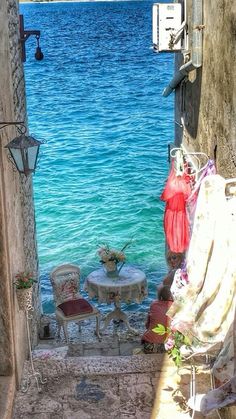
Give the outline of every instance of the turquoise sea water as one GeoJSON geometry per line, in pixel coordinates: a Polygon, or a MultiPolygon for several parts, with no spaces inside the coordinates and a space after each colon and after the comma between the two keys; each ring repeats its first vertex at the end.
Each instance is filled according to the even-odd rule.
{"type": "MultiPolygon", "coordinates": [[[[128,262],[146,271],[149,287],[149,296],[140,307],[145,309],[156,294],[156,287],[166,270],[164,255],[164,237],[162,223],[164,205],[159,199],[168,172],[167,153],[167,144],[173,140],[173,98],[162,98],[161,92],[173,74],[173,56],[169,54],[154,54],[151,48],[152,26],[151,22],[152,2],[148,1],[118,2],[21,4],[20,10],[24,15],[25,29],[41,29],[41,45],[45,58],[40,63],[34,60],[35,41],[31,36],[26,43],[27,59],[25,70],[30,133],[46,142],[41,146],[39,166],[34,178],[34,189],[43,307],[45,312],[53,311],[53,298],[48,276],[51,269],[60,263],[71,262],[79,264],[82,272],[82,282],[88,273],[99,267],[99,260],[96,254],[99,244],[107,243],[119,249],[132,238],[132,244],[126,251],[128,262]]],[[[136,310],[140,306],[133,303],[129,309],[136,310]]]]}

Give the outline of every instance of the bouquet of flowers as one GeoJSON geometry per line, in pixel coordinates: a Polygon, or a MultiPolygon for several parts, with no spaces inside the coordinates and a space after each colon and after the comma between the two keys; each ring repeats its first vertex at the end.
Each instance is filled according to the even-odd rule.
{"type": "Polygon", "coordinates": [[[98,254],[100,258],[100,262],[103,264],[109,262],[115,262],[116,264],[120,262],[124,263],[126,259],[126,257],[124,253],[124,250],[130,245],[131,241],[129,242],[127,242],[120,251],[114,250],[116,249],[110,248],[108,244],[101,246],[98,250],[98,254]]]}
{"type": "Polygon", "coordinates": [[[155,328],[151,329],[154,330],[152,331],[160,335],[166,335],[166,337],[164,345],[167,352],[170,357],[174,362],[177,367],[180,367],[182,362],[182,358],[181,349],[183,347],[187,348],[191,346],[191,342],[189,338],[178,331],[165,326],[161,324],[158,324],[155,328]]]}
{"type": "Polygon", "coordinates": [[[100,262],[103,264],[112,261],[116,263],[123,262],[125,262],[126,258],[126,257],[122,250],[120,251],[110,248],[109,247],[107,244],[106,246],[99,247],[98,254],[100,258],[100,262]]]}
{"type": "Polygon", "coordinates": [[[34,278],[33,274],[28,272],[20,272],[15,276],[15,280],[14,283],[16,287],[16,289],[27,289],[32,287],[34,282],[37,282],[34,278]]]}

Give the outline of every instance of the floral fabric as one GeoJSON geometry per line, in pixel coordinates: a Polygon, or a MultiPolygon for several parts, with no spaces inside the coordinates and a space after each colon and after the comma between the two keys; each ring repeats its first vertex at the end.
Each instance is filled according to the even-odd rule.
{"type": "Polygon", "coordinates": [[[79,298],[78,283],[78,273],[74,272],[69,272],[67,273],[61,274],[56,276],[52,282],[53,282],[53,289],[56,302],[57,306],[66,301],[71,300],[78,298],[79,298]]]}
{"type": "Polygon", "coordinates": [[[222,384],[226,382],[236,375],[236,313],[234,313],[234,320],[231,325],[228,331],[224,341],[223,347],[219,353],[214,363],[213,368],[213,374],[216,379],[218,383],[222,384]]]}
{"type": "Polygon", "coordinates": [[[201,174],[198,179],[197,181],[192,188],[191,194],[189,196],[186,201],[186,206],[188,219],[189,221],[190,229],[192,230],[193,223],[194,219],[194,215],[196,210],[197,201],[200,188],[202,181],[205,177],[211,175],[215,175],[216,171],[215,164],[213,160],[208,160],[207,164],[201,172],[201,174]]]}
{"type": "Polygon", "coordinates": [[[167,314],[172,318],[172,326],[184,334],[196,338],[202,343],[210,347],[219,342],[223,342],[234,318],[235,306],[236,276],[236,259],[235,255],[236,243],[236,198],[227,201],[225,194],[225,181],[220,175],[212,175],[204,178],[202,182],[197,203],[192,236],[187,257],[187,269],[189,284],[184,288],[179,297],[173,304],[167,314]]]}
{"type": "Polygon", "coordinates": [[[182,289],[189,283],[188,276],[186,269],[182,268],[178,269],[177,269],[174,275],[173,283],[172,284],[170,290],[174,300],[178,299],[181,295],[183,291],[182,289]]]}
{"type": "Polygon", "coordinates": [[[93,272],[87,277],[85,281],[84,288],[88,293],[90,298],[97,298],[99,302],[104,302],[109,304],[121,301],[127,303],[135,302],[140,304],[147,295],[147,282],[145,274],[141,270],[128,266],[122,267],[122,269],[117,279],[112,279],[107,276],[103,269],[99,269],[93,272]]]}

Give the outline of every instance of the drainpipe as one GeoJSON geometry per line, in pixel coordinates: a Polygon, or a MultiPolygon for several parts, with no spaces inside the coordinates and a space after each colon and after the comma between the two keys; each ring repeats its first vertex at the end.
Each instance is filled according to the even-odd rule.
{"type": "Polygon", "coordinates": [[[192,0],[192,22],[193,30],[192,39],[191,60],[181,66],[179,70],[175,74],[173,78],[163,92],[163,96],[165,97],[169,96],[172,92],[179,84],[188,74],[189,72],[202,66],[202,31],[203,27],[202,22],[203,15],[202,10],[202,0],[192,0]]]}

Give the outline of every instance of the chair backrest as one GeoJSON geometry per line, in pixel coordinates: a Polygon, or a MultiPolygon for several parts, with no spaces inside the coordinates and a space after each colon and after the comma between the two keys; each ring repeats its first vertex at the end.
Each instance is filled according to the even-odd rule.
{"type": "Polygon", "coordinates": [[[79,291],[80,285],[80,269],[77,265],[69,264],[64,264],[55,268],[50,274],[50,278],[53,289],[53,292],[56,306],[66,301],[72,300],[80,297],[79,291]]]}

